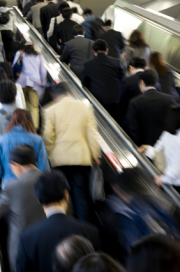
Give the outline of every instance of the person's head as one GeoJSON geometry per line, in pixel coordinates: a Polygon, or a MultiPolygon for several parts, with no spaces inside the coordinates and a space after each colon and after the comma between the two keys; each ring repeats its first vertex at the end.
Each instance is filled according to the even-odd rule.
{"type": "Polygon", "coordinates": [[[50,92],[51,95],[53,99],[58,99],[56,98],[68,96],[68,90],[69,88],[66,82],[61,82],[59,83],[52,87],[52,88],[50,92]]]}
{"type": "Polygon", "coordinates": [[[74,235],[65,239],[60,243],[57,246],[55,250],[53,264],[54,262],[54,267],[53,271],[56,272],[72,272],[74,265],[83,257],[89,254],[94,252],[94,249],[90,241],[85,238],[81,236],[75,235],[74,235]]]}
{"type": "MultiPolygon", "coordinates": [[[[70,1],[70,2],[74,2],[74,0],[68,0],[68,1],[70,1]]],[[[66,0],[67,1],[67,0],[66,0]]]]}
{"type": "Polygon", "coordinates": [[[33,44],[31,43],[26,43],[24,46],[23,52],[27,55],[36,55],[37,56],[39,54],[35,49],[33,44]]]}
{"type": "Polygon", "coordinates": [[[165,130],[170,133],[174,135],[174,133],[175,135],[178,129],[179,131],[180,127],[180,106],[178,103],[177,105],[173,105],[169,108],[167,116],[166,125],[165,130]]]}
{"type": "Polygon", "coordinates": [[[7,1],[3,0],[0,0],[0,7],[6,7],[7,5],[7,1]]]}
{"type": "Polygon", "coordinates": [[[110,27],[112,26],[112,21],[109,19],[105,21],[105,26],[110,27]]]}
{"type": "Polygon", "coordinates": [[[85,10],[84,8],[83,15],[84,19],[85,19],[89,16],[93,16],[93,13],[91,9],[87,8],[85,10]]]}
{"type": "Polygon", "coordinates": [[[146,87],[156,87],[157,83],[158,83],[159,79],[157,72],[154,70],[148,69],[146,70],[140,74],[140,88],[142,92],[144,92],[146,87]]]}
{"type": "Polygon", "coordinates": [[[106,41],[99,39],[95,41],[92,48],[95,56],[96,56],[100,53],[104,53],[108,54],[108,45],[106,41]]]}
{"type": "Polygon", "coordinates": [[[139,30],[134,30],[131,34],[129,40],[129,42],[130,46],[135,48],[142,47],[146,47],[148,46],[142,34],[139,30]]]}
{"type": "Polygon", "coordinates": [[[167,67],[167,66],[161,53],[157,52],[152,52],[150,56],[150,67],[151,69],[155,69],[157,71],[158,75],[162,75],[166,74],[168,70],[167,67]]]}
{"type": "Polygon", "coordinates": [[[72,13],[73,13],[71,8],[64,8],[62,11],[62,15],[64,19],[70,19],[72,17],[72,13]]]}
{"type": "Polygon", "coordinates": [[[61,171],[56,170],[52,170],[50,173],[46,173],[41,175],[35,185],[34,190],[36,197],[43,207],[46,214],[46,209],[50,207],[56,206],[60,206],[66,211],[67,211],[69,199],[69,193],[68,193],[70,189],[69,185],[65,176],[61,171]]]}
{"type": "Polygon", "coordinates": [[[73,29],[73,36],[83,35],[84,37],[85,33],[85,29],[83,25],[78,24],[74,26],[73,29]]]}
{"type": "Polygon", "coordinates": [[[21,145],[16,147],[11,151],[10,156],[10,162],[12,171],[16,177],[20,178],[26,171],[32,168],[36,168],[37,165],[36,160],[35,152],[33,147],[29,145],[21,145]]]}
{"type": "Polygon", "coordinates": [[[72,12],[77,14],[78,12],[78,11],[77,7],[72,7],[72,12]]]}
{"type": "Polygon", "coordinates": [[[2,68],[5,72],[8,78],[9,79],[14,82],[14,78],[12,68],[8,62],[6,61],[2,62],[0,62],[0,68],[2,68]]]}
{"type": "Polygon", "coordinates": [[[162,235],[155,235],[149,236],[144,238],[139,241],[132,247],[130,255],[127,262],[127,272],[147,272],[151,271],[156,272],[180,272],[180,242],[179,238],[173,238],[168,236],[162,235]]]}
{"type": "Polygon", "coordinates": [[[3,104],[10,104],[15,102],[16,92],[17,92],[16,87],[16,86],[11,80],[7,79],[0,82],[0,102],[3,104]]]}
{"type": "Polygon", "coordinates": [[[69,8],[69,4],[66,2],[62,2],[59,6],[58,8],[59,14],[62,14],[62,10],[66,8],[69,8]]]}
{"type": "Polygon", "coordinates": [[[104,253],[92,253],[82,258],[75,266],[73,270],[73,272],[124,272],[124,269],[113,259],[108,255],[104,253]]]}
{"type": "Polygon", "coordinates": [[[7,129],[7,132],[10,132],[14,126],[21,126],[23,127],[25,131],[30,132],[36,134],[35,126],[34,125],[31,114],[29,111],[21,109],[16,109],[13,113],[11,117],[11,119],[9,125],[7,129]]]}
{"type": "Polygon", "coordinates": [[[37,4],[40,3],[45,2],[42,0],[37,0],[36,2],[37,4]]]}
{"type": "Polygon", "coordinates": [[[4,70],[4,69],[0,67],[0,81],[4,81],[8,79],[7,75],[4,70]]]}
{"type": "Polygon", "coordinates": [[[146,60],[139,57],[135,57],[130,61],[129,66],[129,70],[132,75],[138,70],[143,70],[145,69],[147,65],[146,60]]]}

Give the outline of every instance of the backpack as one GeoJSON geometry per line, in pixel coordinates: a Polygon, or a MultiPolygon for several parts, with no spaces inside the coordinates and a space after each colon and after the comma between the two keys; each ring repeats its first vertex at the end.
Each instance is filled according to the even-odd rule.
{"type": "Polygon", "coordinates": [[[9,22],[10,18],[10,11],[5,12],[1,13],[0,14],[0,24],[3,25],[7,24],[9,22]]]}

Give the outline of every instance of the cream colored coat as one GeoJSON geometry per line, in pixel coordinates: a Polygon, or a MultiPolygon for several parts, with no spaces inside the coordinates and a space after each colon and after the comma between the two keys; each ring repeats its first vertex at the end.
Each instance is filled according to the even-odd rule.
{"type": "Polygon", "coordinates": [[[43,137],[49,159],[52,167],[60,166],[65,165],[80,165],[87,166],[92,165],[92,158],[101,158],[101,153],[99,145],[96,140],[95,136],[95,132],[97,128],[92,106],[90,104],[88,105],[80,101],[75,100],[69,97],[65,97],[62,101],[58,101],[54,104],[52,104],[49,108],[44,110],[44,128],[42,137],[43,137]]]}

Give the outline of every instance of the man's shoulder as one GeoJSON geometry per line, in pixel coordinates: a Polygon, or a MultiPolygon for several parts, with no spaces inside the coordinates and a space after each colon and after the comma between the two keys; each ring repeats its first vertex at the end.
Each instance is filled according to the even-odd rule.
{"type": "Polygon", "coordinates": [[[48,219],[44,218],[46,219],[43,219],[37,222],[31,226],[30,225],[27,229],[26,227],[26,230],[22,232],[21,237],[24,241],[29,241],[29,238],[30,240],[33,236],[33,238],[38,237],[38,234],[43,232],[44,228],[45,224],[46,226],[46,220],[48,219]]]}
{"type": "Polygon", "coordinates": [[[37,4],[39,5],[35,5],[31,7],[31,10],[34,11],[42,9],[44,6],[45,8],[44,4],[37,4]]]}
{"type": "Polygon", "coordinates": [[[130,104],[133,105],[134,104],[135,105],[141,103],[145,98],[144,99],[144,94],[140,94],[134,98],[130,101],[130,104]]]}

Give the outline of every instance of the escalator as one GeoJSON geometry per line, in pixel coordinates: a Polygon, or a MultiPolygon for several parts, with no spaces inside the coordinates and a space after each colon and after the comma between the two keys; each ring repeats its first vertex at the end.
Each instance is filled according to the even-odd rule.
{"type": "Polygon", "coordinates": [[[41,53],[44,57],[46,62],[46,67],[52,81],[57,82],[64,81],[68,84],[70,93],[74,98],[82,101],[87,104],[91,102],[95,110],[95,114],[98,125],[98,131],[96,135],[101,147],[103,156],[102,161],[102,167],[106,183],[107,183],[118,175],[120,175],[124,168],[131,167],[137,167],[140,174],[144,169],[146,173],[146,177],[141,179],[144,192],[156,196],[160,201],[162,200],[166,205],[166,209],[170,211],[175,206],[180,208],[180,198],[174,188],[170,186],[163,185],[163,190],[159,189],[154,183],[153,178],[159,174],[157,170],[149,161],[146,157],[139,154],[136,150],[137,148],[131,140],[99,103],[87,89],[82,88],[81,83],[79,80],[67,66],[56,59],[56,54],[48,44],[31,24],[24,20],[20,11],[14,6],[14,10],[17,20],[17,28],[19,32],[24,38],[27,41],[32,41],[37,51],[41,53]]]}

